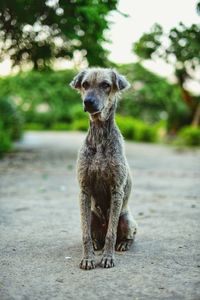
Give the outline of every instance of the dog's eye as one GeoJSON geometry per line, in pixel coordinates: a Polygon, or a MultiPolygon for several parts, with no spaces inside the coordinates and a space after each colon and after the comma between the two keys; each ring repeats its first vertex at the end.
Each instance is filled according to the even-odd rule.
{"type": "Polygon", "coordinates": [[[82,86],[86,91],[89,87],[89,83],[86,81],[82,83],[82,86]]]}
{"type": "Polygon", "coordinates": [[[110,84],[106,82],[102,82],[100,86],[104,89],[106,89],[110,88],[110,84]]]}

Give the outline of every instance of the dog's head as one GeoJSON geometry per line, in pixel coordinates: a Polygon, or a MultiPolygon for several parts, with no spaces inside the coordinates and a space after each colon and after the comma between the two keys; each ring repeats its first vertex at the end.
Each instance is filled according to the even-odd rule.
{"type": "Polygon", "coordinates": [[[114,70],[110,69],[96,68],[87,69],[82,71],[74,78],[70,84],[70,86],[80,91],[83,101],[84,111],[89,112],[91,116],[99,115],[100,119],[105,119],[107,114],[109,110],[112,106],[115,100],[115,95],[128,88],[129,84],[125,77],[119,74],[114,70]]]}

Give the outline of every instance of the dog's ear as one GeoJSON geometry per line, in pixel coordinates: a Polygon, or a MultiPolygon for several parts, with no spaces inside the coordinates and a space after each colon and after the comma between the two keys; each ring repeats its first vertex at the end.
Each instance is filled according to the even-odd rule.
{"type": "Polygon", "coordinates": [[[76,75],[70,83],[70,86],[75,89],[81,89],[81,85],[84,75],[85,77],[86,71],[87,70],[84,70],[82,71],[76,75]]]}
{"type": "Polygon", "coordinates": [[[115,90],[120,91],[128,89],[130,87],[130,83],[128,81],[124,76],[119,74],[114,70],[112,70],[112,78],[113,86],[115,90]]]}

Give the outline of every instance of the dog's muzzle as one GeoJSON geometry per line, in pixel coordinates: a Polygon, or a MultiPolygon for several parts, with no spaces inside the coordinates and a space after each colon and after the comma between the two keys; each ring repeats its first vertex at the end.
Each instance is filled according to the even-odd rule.
{"type": "Polygon", "coordinates": [[[94,113],[95,113],[99,112],[99,108],[97,104],[96,99],[93,97],[89,96],[85,98],[84,101],[84,109],[85,113],[86,111],[93,114],[94,113]]]}

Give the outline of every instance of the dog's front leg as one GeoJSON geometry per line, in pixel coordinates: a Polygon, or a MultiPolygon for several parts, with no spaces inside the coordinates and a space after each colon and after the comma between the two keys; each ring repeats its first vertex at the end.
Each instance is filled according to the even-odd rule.
{"type": "Polygon", "coordinates": [[[83,250],[83,257],[80,263],[80,268],[86,270],[93,269],[95,268],[94,251],[91,236],[91,197],[88,192],[81,191],[80,196],[80,202],[81,222],[82,230],[83,250]]]}
{"type": "Polygon", "coordinates": [[[114,266],[114,255],[115,247],[117,232],[117,228],[122,205],[123,193],[122,191],[113,191],[111,195],[111,203],[109,221],[108,228],[106,236],[104,248],[103,255],[100,265],[105,268],[109,268],[114,266]]]}

